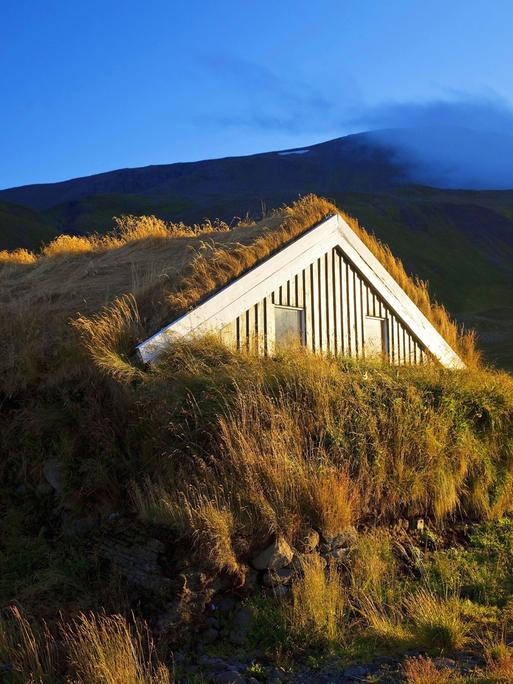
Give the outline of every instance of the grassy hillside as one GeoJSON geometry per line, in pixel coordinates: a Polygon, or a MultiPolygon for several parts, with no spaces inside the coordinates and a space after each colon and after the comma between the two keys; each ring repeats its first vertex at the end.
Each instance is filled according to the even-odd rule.
{"type": "MultiPolygon", "coordinates": [[[[457,320],[471,328],[476,328],[488,360],[504,368],[513,369],[513,273],[510,265],[513,254],[513,192],[447,191],[416,187],[371,193],[342,192],[330,190],[329,197],[344,211],[353,216],[392,248],[403,261],[408,271],[428,281],[436,298],[444,302],[457,320]]],[[[261,215],[263,198],[270,207],[298,195],[281,191],[278,183],[273,193],[252,195],[244,194],[209,195],[205,198],[193,197],[169,200],[160,196],[147,196],[120,194],[90,197],[57,206],[38,213],[18,207],[16,221],[0,213],[0,244],[10,248],[21,246],[35,249],[60,233],[85,234],[97,231],[103,233],[112,227],[112,215],[135,214],[152,214],[167,220],[202,221],[205,216],[219,217],[233,225],[235,216],[245,217],[248,211],[257,220],[261,215]]]]}
{"type": "MultiPolygon", "coordinates": [[[[0,269],[0,341],[0,607],[0,663],[7,682],[102,684],[237,681],[316,681],[351,671],[364,681],[461,682],[511,681],[513,666],[511,603],[513,596],[513,379],[506,373],[480,367],[454,372],[433,366],[401,368],[316,356],[294,349],[268,360],[228,350],[214,337],[171,346],[157,366],[140,368],[130,355],[134,342],[160,319],[189,305],[334,210],[326,201],[310,197],[255,224],[247,221],[231,231],[225,224],[167,225],[155,218],[126,218],[109,237],[60,238],[37,256],[26,251],[4,256],[0,269]],[[195,258],[194,246],[209,242],[195,258]]],[[[457,336],[443,310],[430,303],[423,285],[410,280],[385,248],[352,224],[433,319],[457,336]]]]}

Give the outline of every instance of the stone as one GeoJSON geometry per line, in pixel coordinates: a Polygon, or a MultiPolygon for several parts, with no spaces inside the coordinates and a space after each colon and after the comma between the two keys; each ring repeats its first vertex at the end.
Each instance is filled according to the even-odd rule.
{"type": "Polygon", "coordinates": [[[358,680],[363,679],[367,677],[369,673],[369,668],[365,666],[361,665],[353,665],[344,669],[343,673],[344,677],[351,679],[358,680]]]}
{"type": "Polygon", "coordinates": [[[342,548],[335,548],[326,554],[326,558],[334,560],[336,562],[345,562],[349,559],[350,553],[350,549],[340,547],[342,548]]]}
{"type": "Polygon", "coordinates": [[[425,522],[423,518],[411,518],[409,522],[409,526],[410,530],[417,531],[423,531],[425,527],[425,522]]]}
{"type": "Polygon", "coordinates": [[[47,483],[58,493],[62,492],[63,486],[63,476],[61,464],[55,459],[49,459],[44,463],[43,470],[43,474],[47,483]]]}
{"type": "Polygon", "coordinates": [[[252,611],[247,607],[243,606],[238,610],[233,619],[229,636],[229,640],[236,645],[243,645],[246,639],[247,633],[252,621],[252,611]]]}
{"type": "Polygon", "coordinates": [[[206,643],[212,643],[218,639],[219,637],[219,630],[214,627],[209,627],[209,628],[205,630],[202,634],[202,640],[206,643]]]}
{"type": "Polygon", "coordinates": [[[278,570],[289,565],[293,559],[294,553],[290,546],[284,538],[279,538],[254,558],[252,562],[254,568],[258,570],[278,570]]]}
{"type": "Polygon", "coordinates": [[[338,548],[352,548],[356,543],[358,534],[355,528],[351,526],[340,532],[334,535],[324,537],[327,544],[333,549],[338,548]]]}
{"type": "Polygon", "coordinates": [[[299,538],[296,544],[298,551],[302,553],[310,553],[314,551],[318,546],[320,541],[320,536],[318,532],[313,529],[306,530],[299,538]]]}
{"type": "Polygon", "coordinates": [[[245,684],[245,678],[239,672],[230,670],[228,671],[222,672],[214,676],[213,681],[216,684],[245,684]]]}
{"type": "Polygon", "coordinates": [[[289,567],[287,568],[283,568],[277,571],[268,571],[264,573],[262,580],[263,586],[272,587],[283,585],[289,583],[294,574],[294,570],[289,567]]]}
{"type": "Polygon", "coordinates": [[[62,517],[62,522],[61,527],[63,536],[69,538],[78,536],[84,536],[100,525],[98,517],[92,514],[80,517],[75,517],[68,513],[64,513],[62,517]]]}
{"type": "Polygon", "coordinates": [[[165,546],[158,540],[149,538],[139,545],[132,545],[129,540],[122,539],[106,538],[98,547],[99,554],[110,561],[115,568],[131,583],[150,590],[161,591],[168,588],[172,581],[163,575],[159,562],[159,556],[165,552],[165,546]]]}
{"type": "Polygon", "coordinates": [[[259,573],[255,569],[251,568],[247,568],[244,577],[244,581],[243,586],[245,590],[252,592],[257,590],[259,585],[259,573]]]}
{"type": "Polygon", "coordinates": [[[198,659],[198,666],[216,671],[224,670],[227,666],[226,662],[220,658],[217,658],[206,655],[201,655],[198,659]]]}
{"type": "Polygon", "coordinates": [[[443,657],[436,657],[431,660],[437,669],[456,669],[458,666],[455,660],[449,658],[443,657]]]}
{"type": "Polygon", "coordinates": [[[289,587],[285,585],[280,585],[273,588],[273,592],[275,597],[279,598],[283,598],[289,594],[289,587]]]}
{"type": "MultiPolygon", "coordinates": [[[[315,554],[306,554],[298,555],[296,554],[293,559],[290,566],[294,573],[298,574],[302,574],[304,570],[304,563],[313,557],[315,557],[315,554]]],[[[323,555],[318,555],[317,558],[321,564],[324,568],[328,565],[326,559],[323,555]]]]}
{"type": "Polygon", "coordinates": [[[233,610],[237,604],[236,598],[228,595],[221,595],[214,598],[210,605],[211,610],[216,611],[223,613],[229,612],[233,610]]]}

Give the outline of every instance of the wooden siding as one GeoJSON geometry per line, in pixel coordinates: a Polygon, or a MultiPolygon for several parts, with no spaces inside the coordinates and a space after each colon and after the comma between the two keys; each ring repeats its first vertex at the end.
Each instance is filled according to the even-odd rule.
{"type": "Polygon", "coordinates": [[[397,364],[413,364],[426,362],[428,356],[424,347],[398,318],[377,292],[338,248],[333,248],[271,292],[264,298],[223,328],[221,333],[224,340],[240,350],[247,350],[263,354],[272,353],[274,349],[274,305],[297,307],[304,310],[304,344],[314,352],[337,354],[362,358],[366,357],[365,328],[366,316],[385,320],[387,356],[391,362],[397,364]]]}

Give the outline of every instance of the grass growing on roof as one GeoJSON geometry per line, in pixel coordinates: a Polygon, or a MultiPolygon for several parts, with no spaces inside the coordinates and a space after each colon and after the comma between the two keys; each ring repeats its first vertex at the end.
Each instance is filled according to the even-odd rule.
{"type": "MultiPolygon", "coordinates": [[[[95,326],[105,327],[105,319],[119,315],[115,302],[131,296],[140,322],[134,328],[132,315],[126,322],[127,333],[112,341],[107,353],[112,360],[113,373],[119,373],[119,358],[128,359],[134,345],[304,232],[330,215],[338,212],[468,365],[475,366],[480,361],[472,334],[461,332],[442,306],[431,301],[426,283],[409,277],[401,262],[392,255],[389,249],[328,201],[309,195],[286,207],[276,210],[258,222],[244,222],[232,228],[221,222],[207,222],[189,227],[163,221],[152,216],[116,218],[116,230],[104,236],[60,236],[44,247],[38,255],[21,250],[0,253],[0,325],[5,350],[0,360],[3,387],[9,392],[30,385],[52,380],[56,373],[75,377],[84,365],[76,333],[77,324],[94,342],[95,326]],[[72,322],[78,320],[74,333],[72,322]]],[[[104,371],[110,370],[107,363],[102,365],[104,371]]]]}

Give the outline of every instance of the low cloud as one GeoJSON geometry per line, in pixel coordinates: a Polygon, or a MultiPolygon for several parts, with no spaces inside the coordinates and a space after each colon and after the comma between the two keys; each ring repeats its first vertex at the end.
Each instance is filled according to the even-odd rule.
{"type": "Polygon", "coordinates": [[[508,102],[496,96],[484,97],[459,96],[450,100],[442,100],[423,103],[402,103],[382,104],[360,113],[353,123],[374,131],[371,136],[374,141],[392,149],[402,162],[409,166],[416,182],[443,187],[483,189],[500,189],[513,188],[513,109],[508,102]]]}

